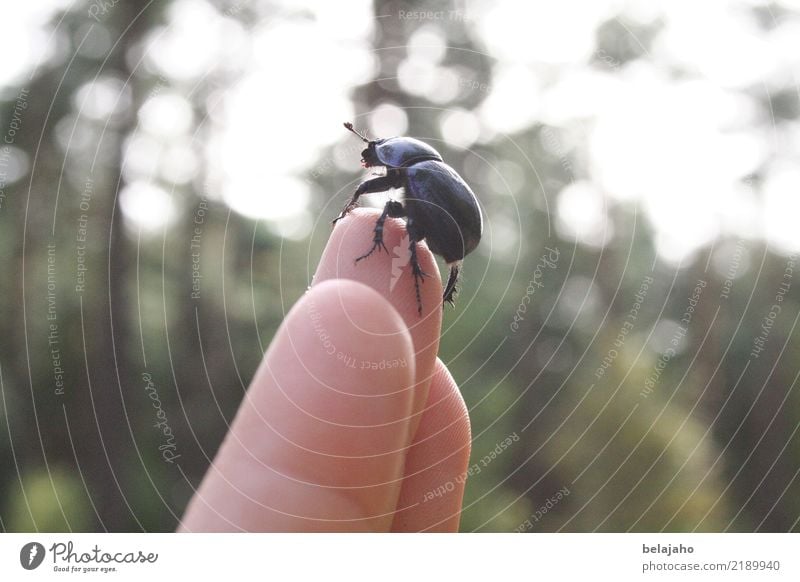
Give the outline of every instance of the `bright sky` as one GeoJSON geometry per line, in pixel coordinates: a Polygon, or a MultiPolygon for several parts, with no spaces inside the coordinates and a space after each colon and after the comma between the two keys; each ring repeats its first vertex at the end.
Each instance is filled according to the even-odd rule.
{"type": "MultiPolygon", "coordinates": [[[[443,64],[445,45],[440,22],[423,22],[409,40],[408,55],[397,71],[401,88],[442,106],[439,137],[462,149],[542,122],[554,127],[564,144],[587,165],[589,173],[560,192],[548,192],[559,230],[588,245],[603,245],[614,235],[605,213],[614,204],[636,204],[656,231],[659,254],[671,263],[683,260],[721,233],[766,238],[782,251],[800,250],[800,169],[800,121],[778,127],[756,107],[756,97],[782,90],[798,91],[800,71],[800,0],[779,0],[777,6],[790,12],[765,29],[745,9],[752,5],[770,6],[761,0],[674,0],[659,2],[615,0],[566,0],[543,3],[478,0],[465,3],[464,16],[496,61],[484,102],[474,112],[447,105],[460,90],[461,73],[443,64]],[[611,17],[631,24],[664,22],[649,55],[625,67],[617,63],[589,64],[595,54],[595,29],[611,17]],[[756,170],[766,171],[762,185],[751,185],[744,179],[756,170]]],[[[170,185],[189,182],[201,164],[209,168],[206,196],[221,198],[239,213],[267,220],[281,235],[304,237],[313,221],[304,171],[323,166],[322,153],[333,144],[350,144],[340,122],[353,118],[352,88],[375,77],[377,62],[370,45],[374,22],[370,0],[344,10],[330,1],[307,2],[304,12],[287,0],[276,16],[253,25],[252,33],[202,0],[177,0],[168,13],[166,26],[153,32],[144,48],[144,68],[190,89],[215,67],[229,71],[232,81],[209,96],[207,118],[197,120],[187,100],[167,86],[153,93],[140,112],[137,133],[128,138],[125,174],[131,184],[122,195],[122,208],[130,219],[157,229],[173,218],[170,185]],[[162,209],[156,222],[143,205],[162,209]],[[192,134],[198,120],[209,133],[192,134]]],[[[51,11],[38,2],[0,3],[0,21],[19,24],[4,28],[4,44],[15,47],[15,58],[0,61],[0,87],[21,82],[38,61],[56,55],[66,39],[47,36],[45,24],[51,11]]],[[[87,88],[75,102],[80,115],[100,118],[111,114],[123,89],[116,80],[101,78],[96,86],[87,88]]],[[[403,134],[408,125],[408,112],[388,102],[357,123],[375,135],[403,134]]],[[[517,171],[509,161],[504,170],[510,177],[517,171]]],[[[343,164],[347,157],[337,156],[330,163],[343,164]]],[[[525,195],[524,184],[514,195],[525,195]]]]}

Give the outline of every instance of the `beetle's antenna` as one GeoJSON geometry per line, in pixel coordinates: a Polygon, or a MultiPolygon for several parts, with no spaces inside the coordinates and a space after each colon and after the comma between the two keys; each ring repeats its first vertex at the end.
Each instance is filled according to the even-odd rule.
{"type": "Polygon", "coordinates": [[[367,137],[356,130],[351,122],[345,122],[344,127],[356,135],[363,141],[369,144],[369,140],[366,138],[367,137]]]}

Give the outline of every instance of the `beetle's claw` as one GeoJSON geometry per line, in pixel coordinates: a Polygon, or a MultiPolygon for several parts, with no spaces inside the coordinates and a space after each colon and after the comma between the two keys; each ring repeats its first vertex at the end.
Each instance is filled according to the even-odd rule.
{"type": "Polygon", "coordinates": [[[443,295],[443,304],[448,303],[454,307],[455,305],[455,297],[458,291],[457,287],[460,273],[460,263],[453,263],[450,267],[450,271],[447,283],[446,284],[443,295]]]}
{"type": "Polygon", "coordinates": [[[379,241],[374,241],[372,248],[368,252],[361,256],[355,259],[355,263],[359,262],[360,260],[368,258],[371,254],[377,250],[380,252],[381,247],[386,251],[387,255],[389,252],[382,240],[379,241]]]}
{"type": "Polygon", "coordinates": [[[417,266],[416,266],[412,269],[414,277],[423,283],[424,283],[425,279],[426,278],[431,276],[427,273],[423,271],[417,266]]]}
{"type": "Polygon", "coordinates": [[[342,219],[348,214],[355,208],[357,207],[357,203],[355,203],[351,200],[342,210],[340,214],[330,224],[335,225],[338,221],[342,219]]]}

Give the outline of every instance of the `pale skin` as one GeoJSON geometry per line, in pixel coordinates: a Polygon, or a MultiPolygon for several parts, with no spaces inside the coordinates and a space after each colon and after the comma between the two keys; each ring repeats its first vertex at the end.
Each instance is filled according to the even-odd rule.
{"type": "Polygon", "coordinates": [[[454,379],[437,356],[442,316],[442,287],[435,260],[423,242],[417,246],[421,270],[429,274],[421,288],[423,309],[420,317],[410,266],[401,259],[408,244],[401,219],[387,220],[383,237],[389,252],[376,252],[356,265],[353,261],[370,247],[378,210],[356,209],[336,224],[310,288],[291,309],[264,356],[224,442],[185,513],[178,531],[384,531],[458,531],[471,438],[468,412],[454,379]],[[399,277],[392,286],[393,266],[399,277]]]}

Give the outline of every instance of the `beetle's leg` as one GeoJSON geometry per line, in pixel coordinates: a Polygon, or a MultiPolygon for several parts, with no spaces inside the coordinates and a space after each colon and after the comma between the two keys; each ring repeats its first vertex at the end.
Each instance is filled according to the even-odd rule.
{"type": "Polygon", "coordinates": [[[449,265],[450,269],[449,276],[443,295],[443,303],[446,302],[455,305],[454,299],[457,292],[457,284],[459,279],[460,269],[460,261],[449,265]]]}
{"type": "Polygon", "coordinates": [[[351,199],[342,210],[339,216],[332,221],[332,225],[344,217],[357,206],[358,198],[363,194],[383,192],[400,185],[397,176],[393,174],[386,175],[362,182],[355,191],[351,199]]]}
{"type": "Polygon", "coordinates": [[[383,241],[383,232],[385,220],[389,217],[397,218],[405,216],[405,210],[400,202],[391,200],[386,203],[382,213],[376,222],[374,232],[373,245],[369,251],[363,255],[355,259],[356,263],[368,257],[376,250],[381,248],[390,254],[383,241]]]}
{"type": "Polygon", "coordinates": [[[358,194],[354,194],[350,201],[347,203],[340,213],[332,222],[334,225],[343,218],[351,211],[357,206],[358,194]]]}
{"type": "Polygon", "coordinates": [[[424,277],[430,276],[427,273],[423,272],[419,264],[417,256],[417,240],[411,235],[409,248],[410,254],[410,263],[414,280],[418,310],[419,315],[422,316],[422,307],[420,287],[420,282],[424,283],[424,277]]]}

